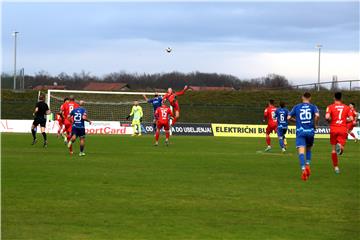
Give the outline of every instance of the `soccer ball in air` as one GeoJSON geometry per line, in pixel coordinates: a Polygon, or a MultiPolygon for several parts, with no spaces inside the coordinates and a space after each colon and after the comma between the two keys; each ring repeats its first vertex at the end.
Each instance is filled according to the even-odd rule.
{"type": "Polygon", "coordinates": [[[169,53],[173,50],[169,47],[165,49],[167,53],[169,53]]]}

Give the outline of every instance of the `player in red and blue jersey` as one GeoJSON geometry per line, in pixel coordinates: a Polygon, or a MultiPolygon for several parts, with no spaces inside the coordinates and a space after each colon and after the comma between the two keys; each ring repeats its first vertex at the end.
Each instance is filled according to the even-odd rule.
{"type": "Polygon", "coordinates": [[[266,135],[266,139],[267,147],[265,150],[265,151],[269,151],[272,149],[271,144],[271,142],[270,133],[274,131],[275,132],[277,132],[277,121],[275,115],[276,108],[274,105],[274,100],[272,99],[270,99],[267,107],[264,111],[264,118],[263,122],[267,122],[266,135]]]}
{"type": "Polygon", "coordinates": [[[287,108],[285,106],[285,102],[281,101],[280,104],[280,108],[277,108],[276,112],[275,110],[275,116],[277,120],[277,133],[279,141],[280,146],[282,150],[282,152],[285,152],[286,150],[286,135],[288,127],[288,119],[287,119],[289,112],[287,108]]]}
{"type": "Polygon", "coordinates": [[[304,181],[308,180],[310,175],[311,151],[314,142],[315,130],[318,124],[319,118],[319,112],[318,108],[314,105],[310,103],[311,99],[311,94],[307,92],[302,95],[302,102],[294,107],[289,114],[288,119],[289,120],[291,119],[296,121],[296,146],[298,150],[299,161],[302,173],[301,177],[304,181]],[[305,151],[306,153],[306,162],[305,159],[305,151]]]}
{"type": "Polygon", "coordinates": [[[150,99],[147,98],[146,95],[143,95],[144,99],[149,103],[152,104],[154,113],[153,125],[153,129],[155,133],[156,131],[157,126],[156,123],[155,113],[157,109],[158,108],[162,106],[162,100],[163,100],[161,96],[156,92],[154,96],[154,98],[150,99]]]}
{"type": "Polygon", "coordinates": [[[86,109],[82,107],[84,105],[84,101],[80,101],[79,106],[70,112],[70,116],[72,121],[72,135],[70,141],[69,139],[68,148],[70,149],[72,145],[75,141],[78,136],[80,140],[80,151],[79,156],[85,156],[84,150],[85,144],[85,121],[89,122],[91,125],[91,121],[87,119],[87,114],[86,109]]]}

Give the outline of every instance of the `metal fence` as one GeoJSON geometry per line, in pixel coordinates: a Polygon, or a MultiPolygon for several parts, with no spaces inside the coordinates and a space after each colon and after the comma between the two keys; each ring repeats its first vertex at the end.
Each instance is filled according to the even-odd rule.
{"type": "MultiPolygon", "coordinates": [[[[299,89],[297,90],[305,89],[317,91],[324,90],[329,90],[333,91],[342,90],[356,91],[360,91],[360,80],[343,80],[339,81],[329,81],[317,83],[302,84],[294,85],[290,86],[294,89],[299,89]]],[[[289,89],[289,87],[279,87],[275,88],[267,88],[270,90],[274,90],[289,89]]]]}

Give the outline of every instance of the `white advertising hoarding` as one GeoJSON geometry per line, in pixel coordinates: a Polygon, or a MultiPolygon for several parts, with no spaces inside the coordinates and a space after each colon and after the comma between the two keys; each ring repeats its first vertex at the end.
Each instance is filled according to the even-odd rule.
{"type": "MultiPolygon", "coordinates": [[[[93,121],[91,125],[86,122],[86,134],[116,134],[120,135],[125,134],[132,134],[133,132],[132,128],[128,126],[120,126],[120,122],[112,121],[93,121]]],[[[23,133],[31,133],[31,127],[33,120],[0,120],[0,132],[23,133]]],[[[48,121],[46,127],[46,133],[57,133],[59,128],[58,121],[48,121]]]]}
{"type": "MultiPolygon", "coordinates": [[[[117,135],[132,134],[133,130],[131,126],[121,126],[120,122],[114,121],[93,121],[91,125],[86,122],[86,134],[108,134],[117,135]]],[[[31,127],[33,120],[0,120],[0,132],[17,133],[31,133],[31,127]]],[[[57,121],[48,121],[46,127],[46,133],[58,133],[59,126],[57,121]]],[[[355,127],[352,132],[354,133],[357,138],[360,138],[360,127],[355,127]]],[[[146,124],[142,127],[145,127],[145,132],[152,132],[152,126],[151,130],[147,129],[146,124]]],[[[349,134],[348,139],[353,139],[349,134]]],[[[248,125],[251,126],[258,126],[256,125],[248,125]]]]}

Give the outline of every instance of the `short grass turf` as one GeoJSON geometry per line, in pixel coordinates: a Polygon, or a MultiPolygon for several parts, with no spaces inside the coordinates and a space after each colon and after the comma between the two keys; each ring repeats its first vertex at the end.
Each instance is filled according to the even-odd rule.
{"type": "Polygon", "coordinates": [[[2,134],[2,239],[75,239],[201,239],[308,239],[359,239],[359,188],[360,143],[348,142],[344,156],[340,157],[341,175],[334,175],[331,164],[328,140],[316,140],[313,156],[311,180],[302,182],[293,140],[289,140],[289,152],[281,155],[274,138],[274,150],[270,153],[263,153],[264,139],[250,138],[173,137],[171,146],[152,146],[152,136],[133,137],[127,136],[87,136],[86,157],[69,156],[63,143],[53,135],[49,136],[49,147],[43,150],[41,140],[34,146],[30,146],[31,136],[23,134],[2,134]]]}

